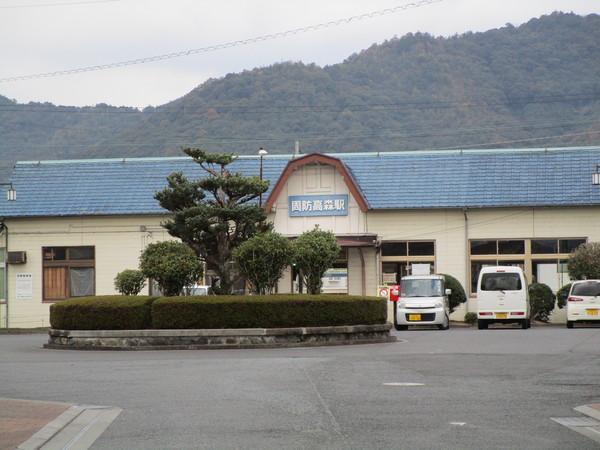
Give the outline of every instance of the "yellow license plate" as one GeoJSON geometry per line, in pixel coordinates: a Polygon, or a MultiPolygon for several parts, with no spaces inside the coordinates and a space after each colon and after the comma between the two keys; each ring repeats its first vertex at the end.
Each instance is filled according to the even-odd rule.
{"type": "Polygon", "coordinates": [[[599,310],[595,309],[587,309],[589,310],[585,310],[587,311],[587,315],[595,315],[595,316],[599,315],[599,310]]]}
{"type": "Polygon", "coordinates": [[[495,316],[498,319],[506,319],[508,315],[507,313],[496,313],[495,316]]]}
{"type": "Polygon", "coordinates": [[[421,315],[419,314],[410,314],[408,318],[409,321],[421,321],[421,315]]]}

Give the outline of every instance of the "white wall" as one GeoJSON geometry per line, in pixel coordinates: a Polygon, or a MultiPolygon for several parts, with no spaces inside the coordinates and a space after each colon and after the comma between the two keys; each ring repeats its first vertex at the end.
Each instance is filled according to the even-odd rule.
{"type": "MultiPolygon", "coordinates": [[[[138,269],[140,251],[149,243],[172,238],[159,224],[166,218],[154,216],[138,216],[134,217],[87,217],[23,219],[7,219],[9,251],[27,251],[27,264],[8,264],[8,311],[10,328],[49,326],[49,307],[52,302],[42,302],[42,247],[55,246],[95,246],[95,283],[97,295],[115,294],[114,281],[116,274],[126,269],[138,269]],[[19,273],[32,275],[33,284],[32,299],[16,299],[16,277],[19,273]]],[[[3,314],[1,326],[5,326],[3,314]]]]}
{"type": "Polygon", "coordinates": [[[284,235],[295,236],[311,230],[317,225],[323,230],[331,230],[340,235],[345,234],[359,234],[364,233],[364,216],[341,176],[333,166],[321,164],[308,164],[300,167],[291,174],[287,182],[274,203],[273,212],[270,216],[274,222],[276,231],[284,235]],[[342,194],[348,195],[348,216],[324,216],[290,217],[288,197],[302,195],[333,195],[342,194]]]}
{"type": "MultiPolygon", "coordinates": [[[[382,240],[434,240],[436,252],[435,261],[437,272],[453,275],[468,289],[467,239],[586,238],[590,241],[600,241],[600,207],[564,208],[518,208],[469,210],[465,212],[461,209],[449,210],[373,211],[363,214],[349,194],[350,215],[333,218],[287,218],[287,201],[288,191],[298,196],[308,192],[302,189],[306,176],[314,176],[300,169],[293,175],[277,201],[277,210],[269,216],[274,220],[278,232],[288,235],[297,235],[313,228],[313,222],[320,223],[322,229],[332,229],[337,235],[375,233],[382,240]]],[[[9,313],[9,327],[32,327],[49,326],[48,311],[50,303],[42,303],[42,246],[96,246],[96,291],[97,295],[114,294],[114,277],[119,271],[137,268],[140,252],[149,243],[172,238],[159,224],[167,218],[160,216],[111,217],[46,218],[40,219],[6,219],[9,230],[9,251],[27,251],[27,264],[8,265],[9,313]],[[16,277],[17,273],[31,273],[33,280],[32,299],[15,299],[16,277]]],[[[377,295],[379,269],[374,248],[364,248],[366,295],[377,295]]],[[[362,269],[358,249],[352,248],[348,251],[349,294],[362,294],[362,269]]],[[[348,193],[347,186],[331,166],[319,166],[320,175],[325,181],[315,187],[331,189],[331,194],[348,193]]],[[[462,319],[467,309],[474,310],[475,304],[472,298],[470,303],[457,311],[452,318],[462,319]]],[[[289,292],[290,278],[288,273],[280,284],[280,292],[289,292]]],[[[564,320],[564,313],[559,310],[552,318],[556,321],[564,320]]],[[[0,327],[5,327],[5,313],[0,309],[0,327]]]]}

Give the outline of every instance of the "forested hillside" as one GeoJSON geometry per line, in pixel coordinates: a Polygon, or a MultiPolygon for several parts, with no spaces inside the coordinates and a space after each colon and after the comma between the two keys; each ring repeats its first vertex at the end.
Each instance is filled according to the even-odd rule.
{"type": "Polygon", "coordinates": [[[0,124],[4,169],[17,159],[36,159],[181,155],[180,146],[199,146],[214,152],[256,153],[261,146],[273,153],[292,153],[297,140],[302,151],[341,152],[413,150],[459,148],[540,147],[600,144],[600,16],[554,13],[515,27],[510,25],[483,33],[469,33],[449,38],[438,38],[424,34],[410,34],[372,47],[351,56],[341,64],[325,67],[290,62],[246,71],[206,82],[185,96],[163,106],[141,112],[132,109],[101,106],[94,108],[61,108],[50,105],[16,105],[0,97],[0,124]]]}

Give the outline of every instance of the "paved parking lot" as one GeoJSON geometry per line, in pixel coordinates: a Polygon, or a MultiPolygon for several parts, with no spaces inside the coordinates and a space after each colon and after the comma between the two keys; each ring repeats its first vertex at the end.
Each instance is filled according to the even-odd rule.
{"type": "Polygon", "coordinates": [[[70,448],[114,449],[271,448],[311,449],[458,448],[598,449],[591,412],[600,409],[600,327],[569,329],[547,325],[524,330],[509,327],[480,330],[473,328],[452,328],[448,331],[418,329],[394,333],[399,342],[386,344],[290,349],[179,351],[76,351],[43,349],[45,335],[0,335],[0,396],[5,400],[27,400],[70,407],[81,407],[111,412],[100,429],[94,421],[95,436],[70,441],[70,448]],[[571,425],[579,420],[587,435],[571,425]],[[586,404],[589,409],[573,410],[586,404]]]}

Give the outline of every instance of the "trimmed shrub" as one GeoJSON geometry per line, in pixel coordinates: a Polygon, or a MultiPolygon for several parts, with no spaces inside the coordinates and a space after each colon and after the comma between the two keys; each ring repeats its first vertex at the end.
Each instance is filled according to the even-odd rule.
{"type": "Polygon", "coordinates": [[[192,285],[200,279],[203,275],[203,264],[197,257],[193,250],[184,243],[172,241],[163,241],[150,244],[145,248],[140,257],[140,268],[146,277],[151,278],[156,282],[163,293],[168,296],[178,295],[182,292],[184,287],[192,285]]]}
{"type": "Polygon", "coordinates": [[[531,316],[532,320],[537,320],[543,322],[548,322],[550,314],[554,309],[556,301],[556,296],[548,285],[541,283],[532,283],[529,287],[529,291],[531,303],[531,316]]]}
{"type": "Polygon", "coordinates": [[[556,295],[557,297],[557,306],[561,309],[565,307],[572,283],[568,283],[570,284],[565,285],[558,290],[556,295]]]}
{"type": "Polygon", "coordinates": [[[253,328],[278,328],[384,324],[387,320],[387,300],[377,297],[322,295],[271,295],[267,296],[208,296],[160,298],[152,304],[152,327],[158,329],[196,329],[253,328]]]}
{"type": "Polygon", "coordinates": [[[464,319],[465,323],[472,325],[475,325],[473,324],[477,323],[477,314],[473,312],[468,312],[467,314],[466,312],[464,319]]]}
{"type": "Polygon", "coordinates": [[[146,278],[141,270],[135,270],[127,269],[117,274],[114,280],[115,289],[121,293],[121,295],[138,295],[141,290],[145,287],[146,282],[146,278]]]}
{"type": "Polygon", "coordinates": [[[322,282],[323,276],[328,269],[332,267],[342,248],[338,244],[337,239],[333,232],[320,230],[317,224],[314,229],[303,233],[296,239],[291,244],[293,255],[292,260],[298,270],[306,285],[307,293],[316,295],[321,294],[322,282]]]}
{"type": "Polygon", "coordinates": [[[99,330],[146,329],[151,327],[151,306],[156,297],[142,296],[97,296],[95,297],[84,297],[70,299],[50,305],[50,326],[55,329],[82,330],[99,330]]]}
{"type": "Polygon", "coordinates": [[[451,313],[461,304],[467,301],[467,298],[463,287],[459,281],[454,277],[450,275],[444,274],[439,274],[444,277],[445,281],[445,286],[452,291],[448,299],[449,303],[450,313],[451,313]]]}
{"type": "Polygon", "coordinates": [[[292,255],[291,247],[289,239],[275,232],[269,231],[268,232],[260,233],[249,239],[241,244],[233,251],[233,255],[238,267],[248,281],[252,283],[254,292],[262,295],[269,294],[275,291],[278,280],[282,278],[284,271],[289,265],[291,261],[292,255]]]}

